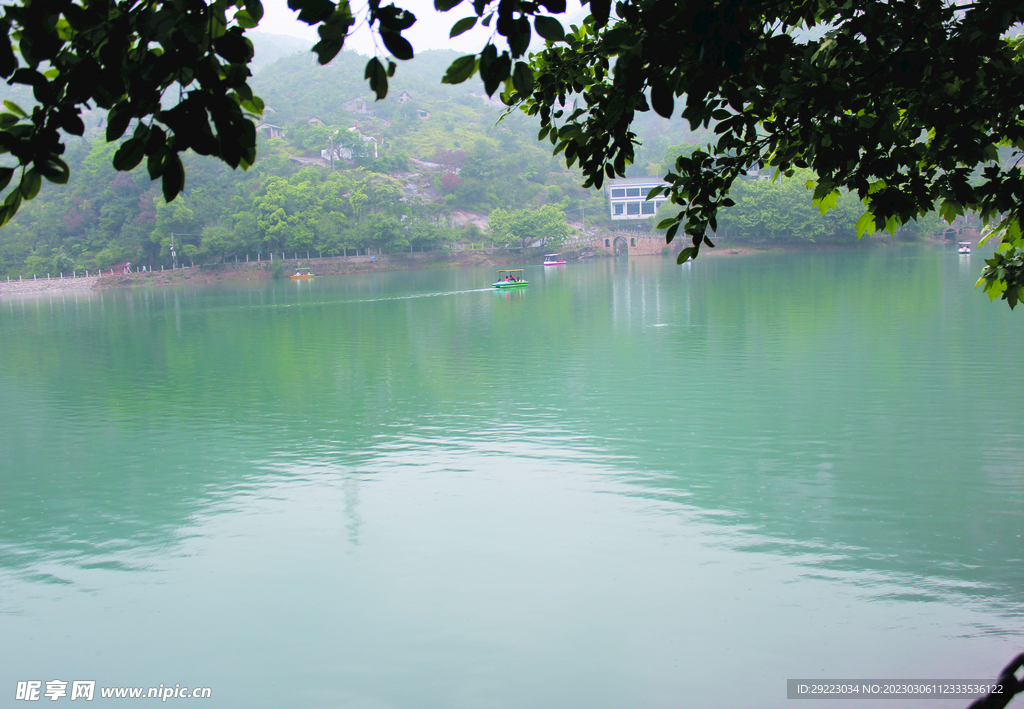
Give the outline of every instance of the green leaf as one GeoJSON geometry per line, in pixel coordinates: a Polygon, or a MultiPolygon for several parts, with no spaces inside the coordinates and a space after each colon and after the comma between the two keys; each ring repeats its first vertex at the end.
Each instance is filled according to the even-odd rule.
{"type": "Polygon", "coordinates": [[[475,16],[469,16],[461,19],[454,24],[450,32],[450,38],[453,38],[462,34],[475,26],[478,18],[475,16]]]}
{"type": "Polygon", "coordinates": [[[832,190],[830,193],[819,199],[812,200],[812,205],[818,207],[821,214],[824,215],[828,210],[836,208],[840,194],[839,190],[832,190]]]}
{"type": "MultiPolygon", "coordinates": [[[[484,54],[481,55],[480,70],[481,78],[483,79],[485,92],[489,96],[495,92],[500,84],[509,78],[512,70],[511,60],[507,51],[506,51],[496,58],[493,58],[489,63],[484,61],[484,54]]],[[[493,49],[494,45],[492,44],[487,46],[493,49]]]]}
{"type": "MultiPolygon", "coordinates": [[[[381,32],[380,36],[387,48],[395,58],[402,60],[408,60],[412,59],[414,54],[412,46],[406,39],[396,32],[381,32]]],[[[379,99],[384,97],[379,95],[379,99]]]]}
{"type": "Polygon", "coordinates": [[[52,156],[41,161],[36,161],[34,165],[38,172],[50,182],[56,184],[67,184],[70,176],[70,169],[64,161],[56,157],[52,156]]]}
{"type": "MultiPolygon", "coordinates": [[[[384,45],[395,59],[408,60],[413,58],[413,45],[409,43],[409,40],[394,32],[381,32],[381,39],[384,40],[384,45]]],[[[383,74],[387,75],[386,70],[383,74]]],[[[386,89],[384,94],[387,95],[386,89]]]]}
{"type": "Polygon", "coordinates": [[[310,25],[314,25],[325,20],[335,9],[334,3],[329,0],[288,0],[288,6],[293,10],[299,10],[298,19],[310,25]]]}
{"type": "Polygon", "coordinates": [[[147,171],[151,180],[155,180],[163,174],[165,160],[170,152],[164,147],[148,154],[147,163],[147,171]]]}
{"type": "Polygon", "coordinates": [[[166,133],[159,127],[154,127],[146,139],[144,151],[147,156],[152,156],[164,150],[166,146],[166,133]]]}
{"type": "Polygon", "coordinates": [[[224,34],[214,40],[214,47],[217,53],[229,62],[236,63],[248,63],[252,59],[254,51],[253,47],[250,41],[236,29],[224,34]]]}
{"type": "Polygon", "coordinates": [[[236,11],[234,18],[235,22],[241,27],[245,29],[251,29],[258,26],[258,20],[254,19],[250,13],[244,9],[236,11]]]}
{"type": "Polygon", "coordinates": [[[28,169],[22,177],[19,187],[19,192],[25,200],[31,200],[37,195],[40,190],[42,182],[41,175],[34,169],[28,169]]]}
{"type": "Polygon", "coordinates": [[[855,225],[858,240],[866,233],[874,233],[875,229],[875,222],[874,215],[870,212],[865,212],[858,220],[855,225]]]}
{"type": "Polygon", "coordinates": [[[0,167],[0,191],[6,188],[9,184],[15,171],[14,168],[6,167],[0,167]]]}
{"type": "Polygon", "coordinates": [[[694,247],[687,247],[680,251],[677,257],[677,264],[682,264],[691,258],[696,256],[698,250],[694,247]]]}
{"type": "Polygon", "coordinates": [[[661,116],[665,118],[671,118],[674,110],[674,91],[670,83],[664,77],[658,76],[653,81],[651,87],[651,104],[655,111],[661,116]]]}
{"type": "Polygon", "coordinates": [[[4,204],[10,207],[15,204],[14,209],[17,209],[20,205],[22,201],[21,189],[10,191],[4,201],[4,204]]]}
{"type": "MultiPolygon", "coordinates": [[[[18,61],[10,41],[8,40],[0,40],[0,76],[7,78],[17,69],[18,61]]],[[[5,26],[3,36],[9,36],[9,26],[5,26]]]]}
{"type": "MultiPolygon", "coordinates": [[[[513,20],[506,28],[507,32],[506,36],[513,56],[518,57],[525,55],[529,48],[532,33],[532,29],[529,22],[525,17],[522,16],[513,20]]],[[[500,34],[502,31],[500,23],[498,28],[500,34]]]]}
{"type": "Polygon", "coordinates": [[[595,24],[597,28],[601,28],[607,25],[610,14],[611,4],[611,0],[590,0],[591,11],[595,19],[595,24]]]}
{"type": "Polygon", "coordinates": [[[460,4],[463,0],[434,0],[435,9],[442,12],[448,11],[460,4]]]}
{"type": "Polygon", "coordinates": [[[240,102],[240,106],[246,110],[258,116],[262,116],[265,106],[263,100],[257,96],[253,96],[251,100],[244,100],[240,102]]]}
{"type": "Polygon", "coordinates": [[[476,70],[477,66],[477,60],[475,55],[468,55],[459,58],[452,62],[442,79],[442,83],[451,84],[458,84],[463,82],[470,78],[476,70]]]}
{"type": "Polygon", "coordinates": [[[516,62],[512,77],[513,85],[518,93],[522,96],[527,96],[532,93],[534,86],[534,75],[532,69],[524,62],[516,62]]]}
{"type": "MultiPolygon", "coordinates": [[[[338,37],[323,38],[312,47],[312,51],[317,54],[317,60],[320,65],[326,65],[336,57],[343,47],[344,43],[344,36],[338,37]]],[[[325,28],[321,26],[321,31],[325,28]]]]}
{"type": "Polygon", "coordinates": [[[6,225],[16,214],[21,204],[22,199],[20,190],[12,190],[8,195],[4,202],[4,206],[0,212],[0,226],[6,225]]]}
{"type": "Polygon", "coordinates": [[[244,0],[245,10],[250,17],[257,23],[263,18],[264,10],[261,0],[244,0]]]}
{"type": "Polygon", "coordinates": [[[119,139],[123,135],[129,124],[132,118],[128,104],[123,101],[118,103],[108,112],[107,121],[106,138],[107,142],[113,142],[119,139]]]}
{"type": "Polygon", "coordinates": [[[17,115],[23,118],[28,118],[28,116],[22,108],[12,101],[4,99],[3,104],[8,110],[17,115]]]}
{"type": "Polygon", "coordinates": [[[385,98],[388,90],[388,82],[387,71],[381,62],[375,56],[369,60],[366,66],[364,77],[369,80],[370,87],[376,94],[378,100],[385,98]]]}
{"type": "Polygon", "coordinates": [[[964,214],[963,206],[951,200],[944,200],[940,206],[939,211],[940,216],[948,223],[952,223],[957,217],[964,214]]]}
{"type": "Polygon", "coordinates": [[[115,153],[112,162],[113,166],[119,171],[125,172],[130,171],[136,167],[142,160],[145,154],[145,142],[135,138],[131,138],[123,143],[115,153]]]}
{"type": "Polygon", "coordinates": [[[184,167],[178,153],[169,154],[163,163],[162,186],[163,195],[166,202],[172,202],[180,192],[184,185],[185,178],[184,167]]]}
{"type": "Polygon", "coordinates": [[[564,40],[565,32],[562,26],[556,19],[546,16],[536,16],[534,19],[534,26],[537,33],[546,40],[553,42],[564,40]]]}

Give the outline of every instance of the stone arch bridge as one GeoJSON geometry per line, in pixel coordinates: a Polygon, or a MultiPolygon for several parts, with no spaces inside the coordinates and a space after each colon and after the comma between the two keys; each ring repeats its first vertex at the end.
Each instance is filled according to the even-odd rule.
{"type": "Polygon", "coordinates": [[[663,235],[640,234],[636,232],[617,232],[590,239],[582,239],[561,245],[561,248],[567,251],[571,250],[582,255],[588,251],[598,255],[661,255],[669,253],[677,253],[683,246],[677,238],[672,244],[666,244],[663,235]]]}

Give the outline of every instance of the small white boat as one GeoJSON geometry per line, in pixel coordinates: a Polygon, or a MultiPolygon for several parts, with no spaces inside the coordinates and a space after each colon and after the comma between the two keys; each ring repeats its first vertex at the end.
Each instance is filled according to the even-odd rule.
{"type": "Polygon", "coordinates": [[[961,254],[971,254],[971,242],[958,242],[958,252],[961,254]]]}
{"type": "Polygon", "coordinates": [[[547,266],[556,265],[565,265],[566,261],[562,259],[560,253],[553,253],[549,254],[545,254],[544,259],[543,265],[547,266]]]}

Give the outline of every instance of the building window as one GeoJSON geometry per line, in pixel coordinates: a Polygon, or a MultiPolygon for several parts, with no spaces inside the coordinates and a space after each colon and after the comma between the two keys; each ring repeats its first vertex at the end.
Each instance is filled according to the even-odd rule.
{"type": "Polygon", "coordinates": [[[611,194],[612,198],[622,198],[626,196],[624,188],[613,188],[611,194]]]}
{"type": "Polygon", "coordinates": [[[642,214],[649,214],[653,215],[656,211],[655,202],[643,202],[642,205],[642,214]]]}
{"type": "Polygon", "coordinates": [[[605,239],[605,245],[606,247],[610,247],[610,241],[609,239],[605,239]]]}
{"type": "Polygon", "coordinates": [[[628,202],[627,205],[627,215],[640,215],[640,210],[641,204],[638,202],[628,202]]]}
{"type": "Polygon", "coordinates": [[[631,246],[635,247],[636,245],[636,240],[635,238],[631,238],[631,246]]]}
{"type": "Polygon", "coordinates": [[[623,203],[614,203],[613,206],[613,215],[619,215],[623,214],[623,203]]]}
{"type": "Polygon", "coordinates": [[[628,188],[626,191],[626,196],[632,197],[636,197],[641,196],[641,188],[628,188]]]}

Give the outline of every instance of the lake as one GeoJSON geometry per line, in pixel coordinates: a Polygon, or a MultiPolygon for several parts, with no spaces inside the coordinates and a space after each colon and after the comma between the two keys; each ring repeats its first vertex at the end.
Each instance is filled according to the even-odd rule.
{"type": "MultiPolygon", "coordinates": [[[[961,257],[942,247],[902,247],[705,259],[681,266],[661,257],[593,260],[556,267],[526,266],[528,289],[496,293],[492,269],[436,270],[287,281],[3,298],[0,312],[0,707],[15,706],[18,682],[62,682],[95,681],[96,703],[103,688],[210,688],[204,707],[488,708],[790,707],[786,679],[990,680],[1024,645],[1024,431],[1021,426],[1023,317],[974,288],[983,254],[961,257]]],[[[909,702],[932,709],[968,706],[970,698],[909,702]]],[[[904,705],[878,699],[855,702],[859,708],[904,705]]],[[[835,699],[795,703],[795,707],[836,706],[835,699]]]]}

